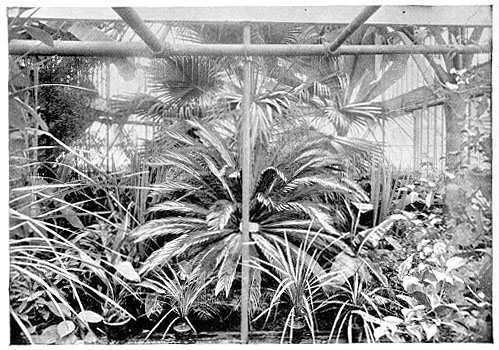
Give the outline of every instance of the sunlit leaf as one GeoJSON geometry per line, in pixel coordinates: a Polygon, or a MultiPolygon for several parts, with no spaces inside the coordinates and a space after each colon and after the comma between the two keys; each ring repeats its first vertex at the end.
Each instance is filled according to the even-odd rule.
{"type": "Polygon", "coordinates": [[[402,284],[405,290],[408,292],[411,286],[415,286],[419,288],[422,288],[423,286],[420,282],[418,278],[413,276],[404,276],[403,279],[402,284]]]}
{"type": "Polygon", "coordinates": [[[74,323],[72,321],[68,320],[64,321],[63,321],[57,325],[57,331],[60,337],[62,338],[73,332],[75,329],[76,328],[74,323]]]}
{"type": "Polygon", "coordinates": [[[80,318],[89,323],[98,323],[102,321],[103,319],[104,318],[100,315],[92,311],[88,310],[82,310],[78,315],[80,318]]]}
{"type": "Polygon", "coordinates": [[[466,260],[460,257],[453,257],[446,261],[447,272],[449,272],[455,269],[457,269],[465,265],[466,264],[466,260]]]}
{"type": "Polygon", "coordinates": [[[57,341],[60,337],[58,331],[58,325],[53,325],[44,329],[39,339],[43,344],[53,344],[57,342],[57,341]]]}
{"type": "MultiPolygon", "coordinates": [[[[70,21],[72,22],[71,26],[66,30],[74,36],[79,40],[84,41],[98,41],[103,42],[108,41],[112,42],[115,40],[109,36],[100,29],[89,23],[78,21],[70,21]]],[[[135,74],[137,69],[133,58],[122,58],[114,57],[113,60],[113,64],[117,67],[120,74],[125,80],[129,81],[135,78],[135,74]]]]}
{"type": "Polygon", "coordinates": [[[398,271],[398,277],[401,279],[403,279],[407,274],[411,268],[414,255],[415,254],[411,254],[410,256],[405,259],[403,263],[399,266],[398,271]]]}
{"type": "Polygon", "coordinates": [[[132,265],[130,261],[126,261],[115,265],[116,270],[124,277],[129,280],[135,282],[140,282],[140,277],[138,273],[135,270],[132,265]]]}

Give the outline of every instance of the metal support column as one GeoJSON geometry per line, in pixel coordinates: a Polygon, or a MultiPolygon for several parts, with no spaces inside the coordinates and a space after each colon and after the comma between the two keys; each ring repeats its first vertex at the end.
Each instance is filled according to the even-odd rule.
{"type": "MultiPolygon", "coordinates": [[[[241,304],[241,342],[244,344],[248,343],[249,323],[249,315],[248,311],[249,301],[249,240],[249,213],[251,170],[250,119],[251,95],[251,67],[250,58],[246,54],[244,58],[243,78],[242,115],[242,176],[242,249],[241,304]]],[[[244,45],[249,45],[251,38],[251,29],[250,25],[245,25],[243,33],[243,41],[244,45]]]]}

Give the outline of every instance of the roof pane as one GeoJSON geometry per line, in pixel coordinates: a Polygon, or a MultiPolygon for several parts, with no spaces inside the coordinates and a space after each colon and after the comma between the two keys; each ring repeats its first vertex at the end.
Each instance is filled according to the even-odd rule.
{"type": "MultiPolygon", "coordinates": [[[[265,7],[162,7],[134,8],[144,21],[171,22],[200,22],[207,23],[256,22],[307,23],[342,24],[350,23],[361,10],[363,6],[314,6],[306,7],[302,6],[284,7],[271,6],[265,7]]],[[[384,6],[365,23],[372,24],[417,25],[454,26],[492,26],[492,6],[430,6],[408,5],[406,6],[384,6]]],[[[77,8],[65,7],[46,7],[38,10],[32,17],[38,19],[64,19],[87,20],[122,20],[111,8],[81,7],[77,8]]],[[[15,9],[10,9],[8,14],[15,15],[15,9]]],[[[28,11],[23,15],[27,15],[32,11],[28,11]]]]}

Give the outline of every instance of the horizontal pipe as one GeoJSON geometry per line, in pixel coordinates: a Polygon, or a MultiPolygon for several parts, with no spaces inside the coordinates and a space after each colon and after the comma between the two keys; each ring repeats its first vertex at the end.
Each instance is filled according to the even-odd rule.
{"type": "MultiPolygon", "coordinates": [[[[150,48],[143,43],[133,42],[101,42],[79,41],[54,41],[54,48],[35,40],[10,40],[9,45],[9,55],[47,55],[74,56],[125,57],[146,57],[191,56],[242,56],[246,54],[250,56],[316,56],[325,55],[326,51],[323,45],[289,45],[277,44],[251,45],[245,46],[241,44],[166,44],[160,53],[154,54],[150,48]]],[[[333,55],[364,55],[387,54],[437,54],[460,53],[491,53],[490,45],[483,46],[475,45],[342,45],[333,55]]]]}

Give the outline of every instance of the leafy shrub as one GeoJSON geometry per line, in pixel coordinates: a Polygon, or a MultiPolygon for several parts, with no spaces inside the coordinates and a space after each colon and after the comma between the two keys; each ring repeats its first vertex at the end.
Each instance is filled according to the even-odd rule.
{"type": "Polygon", "coordinates": [[[400,265],[397,272],[397,283],[391,283],[397,291],[402,286],[404,293],[399,293],[397,297],[403,305],[396,318],[378,320],[379,326],[376,331],[376,340],[385,336],[392,341],[427,341],[440,342],[451,341],[487,342],[491,341],[491,302],[490,285],[492,256],[490,248],[471,249],[461,241],[457,244],[455,235],[450,234],[443,222],[442,215],[420,213],[404,225],[405,235],[415,237],[415,247],[406,244],[404,248],[408,256],[400,265]]]}

